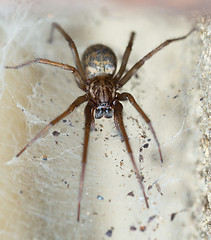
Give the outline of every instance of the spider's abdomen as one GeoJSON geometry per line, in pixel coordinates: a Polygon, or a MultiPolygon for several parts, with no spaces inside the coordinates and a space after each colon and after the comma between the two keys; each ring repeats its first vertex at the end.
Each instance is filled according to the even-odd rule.
{"type": "Polygon", "coordinates": [[[110,76],[110,79],[114,74],[116,69],[117,63],[117,59],[113,51],[108,47],[104,45],[100,44],[96,44],[91,46],[86,49],[82,57],[82,63],[87,79],[91,79],[100,76],[110,76]]]}

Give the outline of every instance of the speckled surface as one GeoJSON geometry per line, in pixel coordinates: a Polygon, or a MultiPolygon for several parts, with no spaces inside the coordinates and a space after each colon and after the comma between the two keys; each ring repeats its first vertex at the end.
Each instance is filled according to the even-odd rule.
{"type": "MultiPolygon", "coordinates": [[[[141,191],[125,148],[116,130],[112,119],[104,119],[96,120],[96,130],[91,133],[80,224],[76,222],[78,192],[84,127],[83,105],[57,125],[31,147],[17,160],[14,156],[25,144],[30,139],[51,120],[67,108],[75,98],[83,93],[77,86],[71,73],[46,66],[36,65],[16,71],[2,69],[1,80],[1,128],[0,209],[0,239],[158,239],[200,239],[199,221],[201,192],[203,188],[203,180],[199,178],[196,168],[200,153],[198,142],[199,131],[197,123],[198,115],[197,111],[200,97],[197,80],[193,73],[199,74],[200,51],[199,38],[196,32],[185,40],[171,45],[155,56],[122,89],[131,93],[149,116],[157,133],[164,155],[164,165],[160,164],[159,157],[155,143],[147,125],[129,103],[124,103],[124,117],[127,130],[137,163],[144,178],[144,183],[149,201],[150,209],[146,209],[141,191]],[[54,131],[61,133],[55,136],[54,131]]],[[[2,15],[0,20],[2,65],[14,65],[37,57],[41,57],[73,65],[72,56],[67,44],[60,34],[56,34],[53,44],[47,44],[52,21],[58,22],[72,37],[77,45],[80,56],[88,46],[98,43],[106,45],[113,49],[118,59],[118,68],[132,30],[136,32],[133,49],[129,61],[128,68],[166,39],[185,35],[192,28],[193,20],[181,14],[162,11],[138,8],[134,9],[120,8],[116,5],[108,9],[104,3],[91,7],[67,5],[52,6],[47,10],[42,5],[29,8],[28,4],[17,7],[7,6],[8,14],[2,15]]]]}

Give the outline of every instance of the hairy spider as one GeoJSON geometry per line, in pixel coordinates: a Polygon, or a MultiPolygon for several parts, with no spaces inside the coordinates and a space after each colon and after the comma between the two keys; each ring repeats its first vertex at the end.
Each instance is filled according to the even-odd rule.
{"type": "Polygon", "coordinates": [[[99,119],[103,117],[107,118],[111,118],[114,116],[115,125],[124,141],[143,194],[147,208],[149,208],[148,202],[142,181],[142,179],[137,166],[135,162],[133,154],[126,131],[124,126],[122,114],[123,107],[120,101],[128,100],[140,114],[148,125],[153,135],[158,148],[158,150],[161,162],[163,162],[163,158],[160,145],[151,122],[147,115],[144,112],[137,103],[132,95],[126,92],[122,93],[116,91],[126,84],[142,65],[156,53],[169,44],[173,42],[187,38],[194,30],[193,28],[188,34],[181,37],[167,40],[146,55],[141,59],[128,71],[124,74],[130,53],[131,53],[135,32],[131,33],[127,48],[124,53],[121,65],[119,71],[115,74],[117,63],[117,59],[113,51],[108,47],[101,44],[92,45],[86,49],[82,57],[81,61],[75,44],[71,37],[56,23],[52,23],[52,27],[49,42],[52,42],[53,38],[54,29],[57,29],[67,41],[72,51],[76,67],[41,58],[37,58],[31,61],[15,66],[6,66],[6,68],[17,69],[36,63],[40,63],[59,67],[72,72],[76,80],[77,86],[85,92],[85,94],[79,97],[70,105],[68,109],[54,119],[29,142],[15,157],[18,157],[30,146],[48,130],[54,125],[69,114],[73,112],[74,109],[86,101],[88,102],[84,111],[85,119],[84,142],[82,160],[82,168],[80,180],[78,200],[77,221],[79,221],[80,215],[80,208],[82,197],[82,193],[83,189],[88,146],[91,125],[94,124],[94,118],[99,119]]]}

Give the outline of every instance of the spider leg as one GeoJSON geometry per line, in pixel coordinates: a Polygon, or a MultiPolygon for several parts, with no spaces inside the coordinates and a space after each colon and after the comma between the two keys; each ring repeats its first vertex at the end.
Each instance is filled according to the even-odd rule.
{"type": "Polygon", "coordinates": [[[89,140],[90,130],[92,122],[92,116],[93,104],[90,102],[88,102],[87,106],[86,106],[84,111],[85,115],[85,123],[84,138],[84,142],[82,160],[82,168],[80,180],[79,190],[78,201],[78,205],[77,220],[79,223],[80,217],[80,209],[82,196],[83,188],[84,184],[85,170],[87,159],[87,153],[89,140]]]}
{"type": "Polygon", "coordinates": [[[150,119],[147,116],[137,103],[134,98],[131,94],[125,92],[125,93],[118,94],[118,97],[117,97],[120,101],[129,100],[130,102],[134,107],[141,115],[144,119],[148,125],[153,135],[157,145],[160,157],[161,162],[163,162],[163,158],[161,150],[160,144],[158,140],[155,132],[150,119]]]}
{"type": "Polygon", "coordinates": [[[94,131],[95,129],[95,122],[94,111],[94,107],[92,110],[91,116],[92,114],[91,126],[91,130],[94,131]]]}
{"type": "Polygon", "coordinates": [[[49,40],[50,44],[53,40],[53,37],[54,29],[57,29],[63,36],[69,44],[70,48],[71,48],[74,59],[75,64],[80,74],[84,80],[84,85],[86,82],[86,76],[80,60],[78,52],[75,44],[71,37],[66,33],[60,25],[56,23],[52,23],[52,27],[49,40]]]}
{"type": "Polygon", "coordinates": [[[143,194],[147,208],[149,208],[148,202],[145,191],[141,176],[139,173],[139,171],[134,159],[133,154],[129,141],[124,125],[123,120],[122,113],[123,107],[121,103],[117,100],[115,103],[114,108],[114,118],[115,124],[122,137],[125,142],[127,150],[130,156],[132,164],[134,169],[143,193],[143,194]]]}
{"type": "Polygon", "coordinates": [[[123,56],[121,65],[118,72],[117,73],[114,77],[113,80],[114,84],[117,83],[122,76],[125,70],[129,57],[129,56],[131,52],[134,39],[135,33],[136,32],[132,32],[130,36],[130,41],[129,39],[128,45],[125,51],[123,56]]]}
{"type": "Polygon", "coordinates": [[[68,70],[72,72],[74,76],[79,87],[80,88],[84,90],[86,89],[85,86],[84,82],[81,75],[80,74],[78,70],[74,67],[66,64],[60,63],[46,59],[41,58],[37,58],[35,59],[22,64],[14,66],[5,66],[5,68],[10,69],[19,69],[23,67],[31,65],[35,63],[38,63],[50,65],[61,68],[65,70],[68,70]]]}
{"type": "Polygon", "coordinates": [[[186,38],[194,31],[195,31],[195,28],[193,28],[189,33],[181,37],[177,38],[169,39],[167,40],[161,44],[156,48],[150,52],[137,62],[123,77],[124,78],[121,78],[117,84],[117,89],[121,88],[121,87],[127,83],[129,79],[133,76],[142,65],[156,53],[171,43],[177,41],[182,40],[186,38]]]}
{"type": "Polygon", "coordinates": [[[72,112],[73,112],[74,109],[83,103],[88,100],[88,95],[85,94],[85,95],[79,97],[70,105],[68,109],[61,114],[53,120],[43,129],[29,142],[28,143],[16,156],[17,157],[18,157],[30,146],[39,138],[48,130],[54,125],[57,123],[66,116],[72,112]]]}

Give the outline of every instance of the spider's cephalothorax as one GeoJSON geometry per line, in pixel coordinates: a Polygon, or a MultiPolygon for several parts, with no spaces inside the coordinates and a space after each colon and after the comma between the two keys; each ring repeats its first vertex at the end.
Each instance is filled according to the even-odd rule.
{"type": "Polygon", "coordinates": [[[99,119],[104,116],[106,118],[111,118],[113,115],[113,102],[115,98],[116,92],[115,87],[111,80],[107,79],[102,79],[99,77],[95,77],[98,79],[92,81],[90,85],[89,90],[90,97],[93,101],[95,106],[95,118],[98,119],[99,119]]]}
{"type": "Polygon", "coordinates": [[[187,38],[194,30],[194,29],[184,36],[177,38],[167,40],[146,55],[141,59],[124,75],[129,56],[131,52],[135,33],[132,31],[128,45],[124,53],[121,65],[119,71],[115,74],[117,63],[116,57],[113,51],[108,47],[101,44],[94,45],[88,48],[84,53],[81,62],[80,60],[76,46],[72,39],[57,23],[53,23],[49,42],[52,42],[54,29],[56,29],[66,38],[73,53],[74,60],[76,67],[71,66],[67,64],[60,63],[41,58],[36,58],[36,59],[23,64],[11,67],[8,66],[5,68],[16,69],[35,63],[39,63],[46,64],[62,68],[71,71],[74,75],[78,85],[85,93],[84,95],[80,96],[71,104],[67,110],[54,119],[29,142],[16,156],[18,157],[41,136],[50,128],[73,111],[77,107],[83,103],[88,102],[84,110],[85,116],[85,123],[84,140],[82,160],[82,168],[79,191],[77,219],[79,222],[80,213],[80,209],[87,158],[87,154],[90,130],[94,120],[93,117],[93,113],[95,110],[95,118],[98,119],[102,117],[111,118],[114,114],[114,121],[117,128],[121,134],[121,136],[124,141],[143,193],[146,206],[149,207],[143,184],[142,179],[137,166],[135,162],[123,121],[122,113],[123,107],[120,101],[130,100],[130,102],[140,114],[148,125],[153,135],[157,145],[161,162],[163,162],[163,159],[160,146],[153,127],[150,120],[134,99],[132,95],[126,92],[122,93],[118,93],[115,91],[125,85],[141,66],[157,52],[172,42],[187,38]]]}

